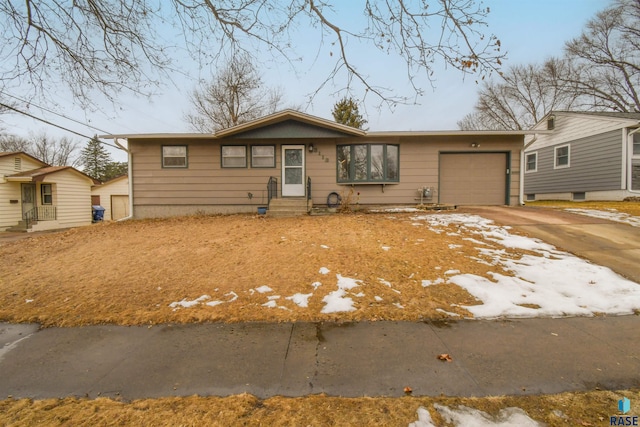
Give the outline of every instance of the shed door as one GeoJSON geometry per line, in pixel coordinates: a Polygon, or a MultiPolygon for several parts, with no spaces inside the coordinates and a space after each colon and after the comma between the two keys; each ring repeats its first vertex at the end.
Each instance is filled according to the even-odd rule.
{"type": "Polygon", "coordinates": [[[440,155],[439,202],[457,205],[503,205],[508,204],[507,195],[507,180],[508,158],[507,153],[449,153],[440,155]]]}
{"type": "Polygon", "coordinates": [[[115,221],[116,220],[129,216],[129,195],[111,195],[111,219],[115,221]]]}

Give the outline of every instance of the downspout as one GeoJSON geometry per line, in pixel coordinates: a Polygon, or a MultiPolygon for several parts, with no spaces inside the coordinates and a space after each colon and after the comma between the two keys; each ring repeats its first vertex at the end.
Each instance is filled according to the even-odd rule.
{"type": "MultiPolygon", "coordinates": [[[[120,219],[115,222],[117,222],[129,220],[133,218],[133,191],[132,160],[132,156],[130,151],[118,141],[118,138],[113,138],[116,145],[127,153],[128,157],[128,182],[129,204],[129,210],[130,214],[126,217],[120,219]]],[[[128,139],[127,144],[128,146],[128,139]]]]}
{"type": "MultiPolygon", "coordinates": [[[[628,190],[627,191],[635,193],[640,192],[639,190],[632,190],[632,176],[633,146],[633,134],[640,132],[640,127],[639,127],[628,133],[627,137],[627,141],[631,140],[631,157],[628,161],[627,172],[627,186],[628,190]]],[[[640,121],[638,124],[640,125],[640,121]]]]}
{"type": "Polygon", "coordinates": [[[521,150],[520,161],[520,174],[519,205],[522,206],[524,205],[524,184],[525,162],[525,150],[533,144],[538,138],[538,134],[534,134],[533,139],[529,143],[525,144],[521,150]]]}

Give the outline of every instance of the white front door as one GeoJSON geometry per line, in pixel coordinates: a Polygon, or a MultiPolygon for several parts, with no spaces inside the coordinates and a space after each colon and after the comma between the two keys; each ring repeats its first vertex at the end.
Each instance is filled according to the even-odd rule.
{"type": "Polygon", "coordinates": [[[304,180],[305,174],[305,145],[282,145],[282,196],[305,196],[305,184],[304,180]]]}

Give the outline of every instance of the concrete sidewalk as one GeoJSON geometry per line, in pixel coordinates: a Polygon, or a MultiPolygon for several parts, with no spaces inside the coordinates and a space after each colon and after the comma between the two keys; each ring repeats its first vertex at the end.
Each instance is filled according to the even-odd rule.
{"type": "Polygon", "coordinates": [[[99,396],[129,399],[194,395],[227,395],[245,392],[264,398],[275,395],[294,396],[322,393],[338,396],[402,396],[404,386],[411,386],[414,395],[476,396],[530,394],[599,389],[622,389],[640,386],[640,316],[492,321],[465,321],[434,323],[389,322],[335,323],[270,323],[167,325],[148,327],[97,326],[38,330],[37,325],[0,325],[0,396],[40,398],[73,396],[94,398],[99,396]],[[436,357],[447,352],[454,361],[445,363],[436,357]]]}

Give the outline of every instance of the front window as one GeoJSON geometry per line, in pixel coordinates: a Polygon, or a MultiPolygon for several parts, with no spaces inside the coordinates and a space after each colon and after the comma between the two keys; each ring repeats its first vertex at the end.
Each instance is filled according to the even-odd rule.
{"type": "Polygon", "coordinates": [[[162,166],[166,168],[187,168],[187,146],[162,146],[162,166]]]}
{"type": "Polygon", "coordinates": [[[247,167],[247,153],[246,146],[222,146],[222,168],[243,168],[247,167]]]}
{"type": "Polygon", "coordinates": [[[536,172],[537,170],[537,152],[535,153],[526,154],[526,164],[525,171],[528,172],[536,172]]]}
{"type": "Polygon", "coordinates": [[[254,168],[275,168],[275,146],[251,146],[251,166],[254,168]]]}
{"type": "Polygon", "coordinates": [[[397,182],[399,179],[399,147],[396,145],[382,144],[358,144],[354,145],[341,145],[337,146],[337,178],[338,182],[397,182]]]}
{"type": "Polygon", "coordinates": [[[636,156],[640,156],[640,134],[637,133],[633,135],[633,155],[636,156]]]}
{"type": "Polygon", "coordinates": [[[52,184],[41,184],[41,204],[44,205],[52,205],[53,201],[52,194],[52,184]]]}
{"type": "Polygon", "coordinates": [[[564,146],[556,147],[554,151],[555,153],[555,168],[564,168],[569,167],[570,163],[570,148],[569,144],[564,146]]]}

